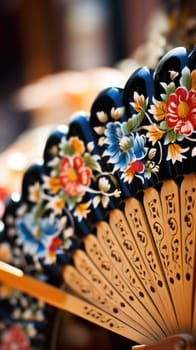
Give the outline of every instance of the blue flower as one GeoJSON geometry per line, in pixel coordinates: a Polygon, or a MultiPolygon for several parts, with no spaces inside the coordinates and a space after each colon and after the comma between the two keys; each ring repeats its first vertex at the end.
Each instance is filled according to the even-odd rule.
{"type": "Polygon", "coordinates": [[[16,218],[16,224],[18,231],[19,236],[18,239],[18,243],[22,244],[24,249],[24,253],[34,256],[39,258],[44,256],[47,249],[51,242],[52,238],[59,234],[59,224],[57,219],[49,220],[49,217],[41,218],[35,220],[33,214],[34,213],[28,213],[21,218],[16,218]]]}
{"type": "Polygon", "coordinates": [[[131,157],[131,161],[137,160],[141,160],[142,159],[146,156],[148,149],[146,146],[145,148],[146,138],[144,135],[139,135],[137,132],[134,138],[133,136],[133,145],[132,152],[133,156],[131,157]]]}
{"type": "Polygon", "coordinates": [[[126,134],[124,133],[120,122],[116,122],[112,123],[109,123],[106,129],[105,134],[105,139],[106,149],[103,156],[109,156],[108,162],[114,165],[114,171],[119,169],[123,171],[127,168],[130,163],[135,160],[144,158],[147,152],[147,148],[145,146],[146,139],[144,135],[139,135],[138,133],[134,134],[126,134]]]}

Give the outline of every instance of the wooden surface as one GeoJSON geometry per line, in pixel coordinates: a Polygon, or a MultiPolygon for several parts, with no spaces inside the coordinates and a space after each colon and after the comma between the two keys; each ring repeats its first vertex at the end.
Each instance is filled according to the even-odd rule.
{"type": "Polygon", "coordinates": [[[188,334],[181,334],[177,335],[171,336],[151,345],[147,346],[145,345],[141,345],[132,347],[132,350],[195,350],[196,348],[196,337],[192,336],[188,334]]]}

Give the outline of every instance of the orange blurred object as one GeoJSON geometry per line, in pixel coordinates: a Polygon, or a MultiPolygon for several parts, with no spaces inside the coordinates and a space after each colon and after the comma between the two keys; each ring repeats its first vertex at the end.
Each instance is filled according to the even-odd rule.
{"type": "Polygon", "coordinates": [[[106,67],[100,67],[82,71],[67,71],[49,75],[35,81],[35,82],[25,86],[17,91],[14,97],[15,99],[16,107],[20,110],[30,111],[32,115],[32,125],[34,126],[45,125],[49,123],[55,124],[66,123],[71,114],[79,110],[90,111],[91,105],[98,93],[103,89],[110,86],[123,87],[126,80],[126,77],[124,73],[118,69],[106,67]]]}

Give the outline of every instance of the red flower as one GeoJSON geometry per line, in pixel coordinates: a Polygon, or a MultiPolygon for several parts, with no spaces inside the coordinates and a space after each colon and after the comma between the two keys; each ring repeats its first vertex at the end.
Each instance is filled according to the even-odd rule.
{"type": "Polygon", "coordinates": [[[144,172],[145,168],[145,167],[142,161],[140,160],[134,160],[136,161],[132,161],[122,175],[122,177],[126,182],[131,183],[136,175],[137,177],[137,174],[142,174],[144,172]]]}
{"type": "Polygon", "coordinates": [[[52,241],[49,247],[48,248],[47,256],[50,262],[55,261],[56,261],[56,254],[58,249],[62,244],[63,243],[62,240],[57,237],[54,237],[52,240],[52,241]]]}
{"type": "Polygon", "coordinates": [[[2,336],[0,346],[0,350],[13,350],[11,349],[20,350],[30,350],[30,347],[28,339],[21,328],[17,325],[15,325],[8,330],[4,332],[4,333],[2,336]]]}
{"type": "Polygon", "coordinates": [[[143,162],[139,160],[134,160],[136,161],[131,162],[130,167],[129,165],[128,171],[131,171],[133,173],[141,173],[143,172],[145,168],[143,162]]]}
{"type": "Polygon", "coordinates": [[[62,244],[62,240],[57,237],[54,237],[52,240],[52,241],[49,247],[49,251],[52,253],[56,251],[62,244]]]}
{"type": "Polygon", "coordinates": [[[67,156],[63,158],[60,164],[60,170],[59,177],[61,185],[64,189],[65,193],[69,196],[81,195],[84,194],[84,186],[88,186],[90,183],[91,173],[91,169],[86,167],[85,165],[82,157],[78,155],[77,155],[72,158],[67,157],[67,156]]]}
{"type": "Polygon", "coordinates": [[[166,103],[166,123],[169,128],[174,128],[175,132],[179,134],[186,135],[190,135],[196,128],[196,92],[192,90],[188,91],[185,87],[178,87],[175,92],[170,95],[168,100],[166,103]]]}

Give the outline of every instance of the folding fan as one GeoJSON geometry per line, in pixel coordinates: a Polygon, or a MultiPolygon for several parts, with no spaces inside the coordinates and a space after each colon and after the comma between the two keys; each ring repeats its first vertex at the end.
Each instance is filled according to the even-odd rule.
{"type": "Polygon", "coordinates": [[[195,257],[196,245],[196,161],[196,50],[187,51],[183,46],[170,51],[162,58],[153,72],[145,67],[138,69],[128,80],[123,90],[113,86],[99,93],[93,104],[89,115],[80,111],[73,117],[68,126],[60,126],[47,139],[42,164],[33,164],[24,175],[20,199],[14,193],[9,201],[2,221],[1,248],[4,252],[5,260],[18,268],[6,273],[4,269],[5,265],[1,263],[0,280],[5,283],[71,312],[123,336],[139,344],[145,344],[151,348],[155,344],[166,340],[166,348],[172,348],[182,340],[184,345],[194,346],[196,335],[196,298],[195,277],[196,261],[195,257]]]}

